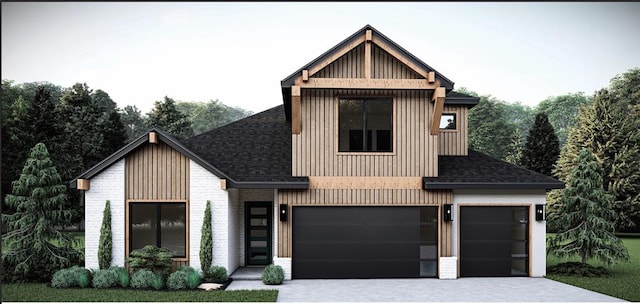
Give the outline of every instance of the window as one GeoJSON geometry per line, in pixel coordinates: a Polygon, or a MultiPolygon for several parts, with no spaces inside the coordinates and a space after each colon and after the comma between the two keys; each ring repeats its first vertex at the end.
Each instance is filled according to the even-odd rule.
{"type": "Polygon", "coordinates": [[[168,248],[172,253],[174,257],[186,257],[186,203],[164,203],[132,202],[129,206],[130,218],[129,223],[130,251],[140,250],[147,245],[154,245],[161,247],[168,248]]]}
{"type": "Polygon", "coordinates": [[[456,125],[457,123],[456,118],[456,114],[454,113],[443,113],[441,117],[439,129],[440,127],[440,130],[457,130],[456,125]]]}
{"type": "Polygon", "coordinates": [[[339,152],[392,152],[393,148],[392,142],[393,138],[393,101],[390,99],[341,99],[339,102],[339,152]]]}

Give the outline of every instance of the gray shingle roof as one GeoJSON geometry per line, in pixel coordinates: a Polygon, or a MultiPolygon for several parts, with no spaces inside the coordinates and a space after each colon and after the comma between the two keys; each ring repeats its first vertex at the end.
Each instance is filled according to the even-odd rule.
{"type": "Polygon", "coordinates": [[[473,150],[469,149],[468,156],[440,156],[439,161],[439,177],[423,177],[423,189],[559,189],[565,187],[563,183],[554,178],[520,167],[511,164],[473,150]]]}
{"type": "Polygon", "coordinates": [[[231,187],[272,188],[308,188],[308,177],[291,177],[291,126],[285,119],[284,107],[281,105],[232,123],[201,134],[183,141],[182,144],[191,151],[198,155],[208,163],[222,171],[232,179],[231,187]]]}

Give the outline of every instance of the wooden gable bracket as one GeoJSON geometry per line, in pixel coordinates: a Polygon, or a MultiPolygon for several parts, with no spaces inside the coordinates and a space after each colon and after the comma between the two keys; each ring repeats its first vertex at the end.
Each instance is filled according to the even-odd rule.
{"type": "Polygon", "coordinates": [[[431,118],[430,135],[439,135],[439,128],[441,117],[443,110],[446,93],[445,87],[440,87],[438,82],[438,87],[434,91],[432,97],[432,102],[434,102],[434,108],[433,113],[431,118]]]}
{"type": "Polygon", "coordinates": [[[301,134],[301,90],[300,86],[292,86],[292,91],[291,118],[292,134],[301,134]]]}
{"type": "Polygon", "coordinates": [[[356,47],[365,41],[365,35],[363,35],[358,38],[334,52],[332,55],[326,58],[322,61],[306,70],[306,74],[304,69],[302,74],[297,77],[294,81],[294,85],[300,85],[306,81],[305,78],[308,80],[313,75],[324,68],[356,47]]]}
{"type": "Polygon", "coordinates": [[[156,144],[158,143],[157,138],[157,134],[154,132],[149,132],[149,143],[156,144]]]}
{"type": "Polygon", "coordinates": [[[77,189],[80,190],[89,190],[90,188],[90,181],[87,179],[77,179],[77,189]]]}

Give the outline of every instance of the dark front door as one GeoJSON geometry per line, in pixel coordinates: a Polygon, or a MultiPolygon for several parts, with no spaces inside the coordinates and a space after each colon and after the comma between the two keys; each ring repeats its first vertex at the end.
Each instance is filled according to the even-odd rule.
{"type": "Polygon", "coordinates": [[[246,234],[245,238],[246,242],[245,246],[246,250],[246,265],[269,265],[272,261],[272,202],[247,202],[245,208],[245,220],[246,234]]]}

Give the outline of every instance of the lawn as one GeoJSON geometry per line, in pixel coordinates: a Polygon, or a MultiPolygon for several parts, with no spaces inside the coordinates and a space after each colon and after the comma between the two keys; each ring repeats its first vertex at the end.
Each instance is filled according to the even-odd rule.
{"type": "Polygon", "coordinates": [[[17,302],[23,301],[32,302],[276,302],[278,293],[278,290],[251,290],[207,291],[159,291],[112,289],[96,289],[92,288],[82,289],[77,288],[67,289],[58,289],[49,287],[45,284],[29,283],[31,284],[4,284],[2,287],[2,302],[14,301],[17,302]]]}
{"type": "MultiPolygon", "coordinates": [[[[616,265],[610,266],[594,261],[589,263],[598,266],[603,266],[609,270],[609,276],[593,278],[589,277],[579,277],[552,275],[548,275],[547,278],[612,296],[626,300],[640,303],[640,237],[624,237],[622,239],[629,252],[630,258],[629,262],[620,262],[616,265]]],[[[547,258],[547,266],[553,265],[567,261],[581,261],[577,256],[568,260],[556,258],[550,255],[547,258]]]]}

